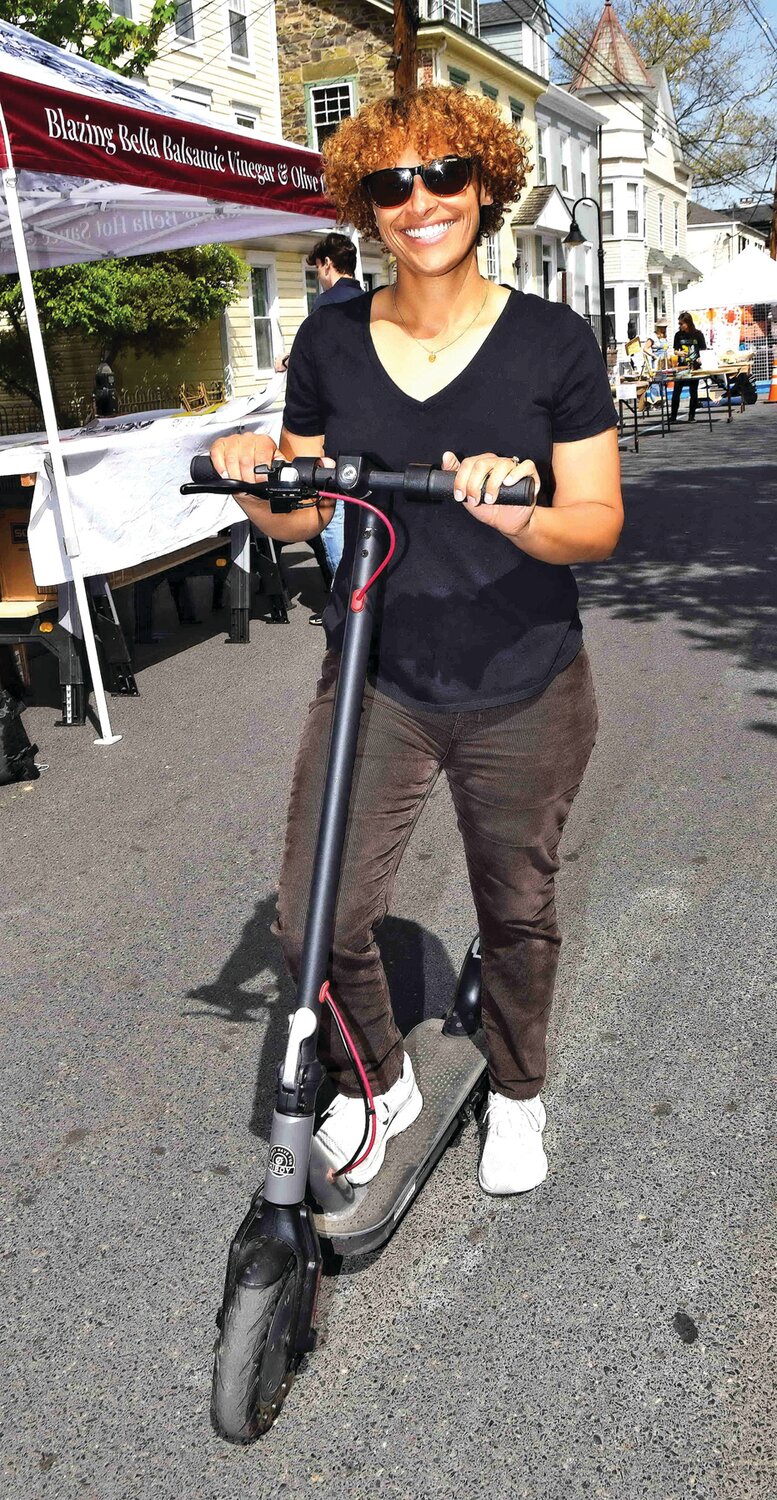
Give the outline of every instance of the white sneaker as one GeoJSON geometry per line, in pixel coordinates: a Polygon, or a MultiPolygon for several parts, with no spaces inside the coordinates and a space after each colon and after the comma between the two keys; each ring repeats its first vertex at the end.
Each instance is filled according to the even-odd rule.
{"type": "MultiPolygon", "coordinates": [[[[375,1140],[368,1156],[360,1165],[346,1174],[347,1180],[355,1186],[365,1185],[375,1177],[383,1164],[387,1142],[390,1138],[403,1132],[416,1120],[423,1106],[423,1099],[416,1082],[410,1058],[405,1054],[401,1076],[386,1093],[375,1096],[376,1130],[375,1140]]],[[[365,1110],[362,1098],[349,1097],[338,1093],[326,1113],[315,1138],[332,1160],[334,1168],[338,1169],[353,1157],[364,1135],[365,1125],[365,1110]]]]}
{"type": "Polygon", "coordinates": [[[548,1163],[542,1141],[542,1134],[546,1121],[546,1111],[539,1096],[526,1100],[514,1100],[495,1092],[490,1092],[486,1112],[487,1134],[479,1166],[478,1179],[482,1190],[493,1195],[505,1195],[525,1192],[539,1185],[548,1175],[548,1163]]]}

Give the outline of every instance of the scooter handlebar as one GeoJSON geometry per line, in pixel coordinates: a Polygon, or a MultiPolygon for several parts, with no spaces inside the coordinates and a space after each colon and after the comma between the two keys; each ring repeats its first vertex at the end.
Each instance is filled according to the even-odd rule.
{"type": "MultiPolygon", "coordinates": [[[[453,498],[456,476],[454,471],[446,471],[423,465],[411,465],[403,474],[364,468],[363,479],[369,489],[380,492],[402,489],[410,498],[440,500],[453,498]]],[[[266,483],[257,481],[255,485],[244,485],[239,481],[224,479],[219,475],[208,455],[197,455],[191,460],[190,473],[194,486],[225,493],[238,493],[244,489],[260,497],[266,483]]],[[[303,482],[318,491],[338,490],[338,471],[308,459],[287,462],[288,471],[302,470],[303,482]]],[[[502,485],[494,503],[528,507],[534,500],[533,479],[525,477],[512,486],[502,485]]],[[[279,461],[273,467],[274,488],[282,486],[284,465],[279,461]]],[[[291,482],[288,489],[291,496],[294,486],[291,482]]]]}

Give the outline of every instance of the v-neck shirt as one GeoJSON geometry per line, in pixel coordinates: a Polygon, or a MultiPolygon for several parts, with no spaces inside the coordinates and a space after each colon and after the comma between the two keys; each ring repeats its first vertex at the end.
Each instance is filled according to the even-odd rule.
{"type": "MultiPolygon", "coordinates": [[[[382,366],[370,330],[371,295],[319,310],[301,325],[290,354],[284,426],[299,437],[323,434],[326,455],[362,454],[371,465],[401,471],[413,462],[439,465],[446,449],[462,458],[486,452],[535,461],[547,502],[553,497],[552,445],[594,436],[617,425],[607,372],[590,327],[568,307],[512,290],[493,326],[464,369],[436,393],[421,401],[401,389],[382,366]]],[[[582,642],[576,582],[570,568],[537,561],[454,502],[420,502],[395,491],[387,505],[397,536],[397,551],[380,581],[370,674],[379,690],[407,705],[456,712],[496,707],[538,694],[574,659],[582,642]]],[[[323,617],[329,647],[341,649],[360,512],[346,503],[344,552],[323,617]]]]}

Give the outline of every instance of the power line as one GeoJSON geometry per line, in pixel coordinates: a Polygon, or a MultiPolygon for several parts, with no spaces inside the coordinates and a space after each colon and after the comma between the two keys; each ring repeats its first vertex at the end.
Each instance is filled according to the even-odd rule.
{"type": "MultiPolygon", "coordinates": [[[[232,46],[231,33],[230,37],[223,47],[213,54],[185,78],[181,82],[189,83],[203,71],[210,66],[232,46]]],[[[267,0],[269,1],[243,17],[247,34],[249,25],[261,18],[265,13],[274,8],[275,0],[267,0]]],[[[198,43],[203,43],[223,35],[226,29],[230,29],[229,21],[226,27],[222,26],[198,39],[198,43]]]]}
{"type": "MultiPolygon", "coordinates": [[[[689,166],[698,170],[703,169],[703,162],[691,155],[683,139],[676,121],[671,119],[658,105],[649,100],[635,88],[620,78],[601,58],[597,57],[597,66],[619,89],[619,95],[615,95],[604,83],[593,85],[602,93],[644,128],[645,124],[645,115],[629,108],[622,98],[623,93],[647,108],[648,118],[652,115],[654,123],[662,118],[669,128],[671,142],[680,150],[689,166]]],[[[571,57],[564,57],[531,22],[522,15],[509,0],[504,0],[507,8],[545,42],[553,56],[567,65],[571,64],[579,69],[590,53],[590,44],[580,44],[575,34],[568,29],[559,29],[560,40],[565,41],[570,49],[571,57]]],[[[744,142],[715,140],[703,141],[698,139],[693,143],[698,147],[721,145],[741,146],[744,142]]],[[[719,179],[719,186],[727,181],[734,182],[743,175],[739,172],[730,178],[719,179]]],[[[552,5],[546,4],[549,16],[559,24],[559,16],[554,14],[552,5]]]]}
{"type": "Polygon", "coordinates": [[[759,26],[766,37],[773,52],[777,55],[777,40],[771,28],[771,25],[764,16],[756,0],[744,0],[745,6],[752,18],[759,26]]]}
{"type": "MultiPolygon", "coordinates": [[[[176,31],[168,46],[158,52],[155,60],[159,61],[173,56],[180,57],[186,55],[186,46],[198,46],[201,41],[210,39],[206,37],[195,36],[189,37],[183,36],[176,31]],[[176,39],[180,45],[175,45],[176,39]]],[[[210,10],[221,4],[221,0],[203,0],[202,4],[191,8],[187,18],[193,27],[195,20],[200,19],[210,10]]],[[[223,31],[223,25],[214,35],[220,35],[223,31]]]]}

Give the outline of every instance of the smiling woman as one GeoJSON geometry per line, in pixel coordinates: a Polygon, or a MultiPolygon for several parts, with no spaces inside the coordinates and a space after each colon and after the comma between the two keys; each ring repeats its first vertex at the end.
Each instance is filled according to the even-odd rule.
{"type": "MultiPolygon", "coordinates": [[[[385,914],[399,861],[425,800],[443,769],[457,810],[481,937],[483,1018],[492,1092],[479,1180],[487,1193],[513,1193],[535,1187],[548,1172],[542,1141],[546,1035],[560,941],[553,899],[559,840],[595,739],[596,708],[570,563],[603,559],[615,548],[622,522],[615,417],[606,371],[590,328],[568,308],[487,281],[478,270],[476,244],[495,229],[526,181],[526,143],[490,101],[449,89],[424,88],[411,96],[377,101],[343,123],[324,146],[327,187],[342,220],[381,240],[397,261],[396,284],[316,312],[300,327],[290,357],[281,451],[285,457],[361,453],[383,468],[402,471],[411,463],[439,464],[456,473],[457,506],[423,507],[397,492],[391,510],[398,546],[383,577],[337,906],[331,983],[360,1047],[376,1100],[376,1138],[351,1180],[366,1183],[380,1170],[387,1140],[415,1119],[422,1102],[393,1014],[373,929],[385,914]],[[490,504],[500,488],[530,474],[541,503],[533,507],[490,504]]],[[[344,554],[324,616],[328,649],[318,693],[305,729],[294,778],[278,907],[278,930],[291,972],[297,971],[358,523],[355,507],[347,507],[344,554]]],[[[321,1026],[322,1053],[338,1092],[318,1139],[338,1170],[351,1160],[365,1124],[355,1074],[326,1013],[321,1026]]],[[[243,434],[215,443],[211,456],[219,471],[246,482],[274,454],[270,439],[243,434]]],[[[331,508],[273,517],[265,503],[245,499],[245,510],[262,530],[287,540],[314,535],[329,519],[331,508]]]]}

